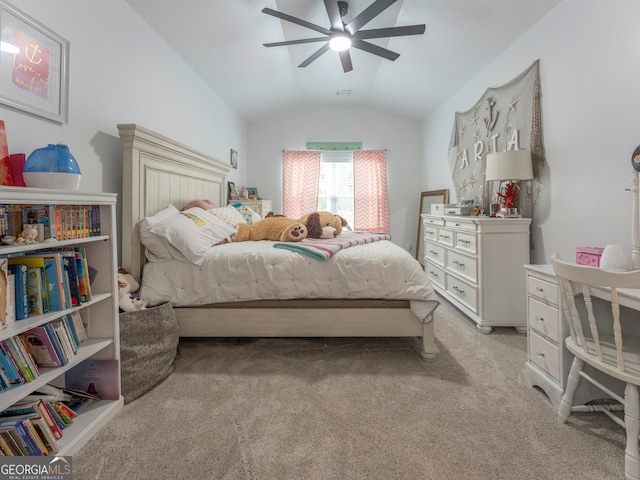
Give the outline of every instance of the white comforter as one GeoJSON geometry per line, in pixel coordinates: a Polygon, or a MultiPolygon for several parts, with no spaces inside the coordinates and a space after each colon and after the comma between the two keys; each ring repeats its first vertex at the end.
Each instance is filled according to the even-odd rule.
{"type": "Polygon", "coordinates": [[[174,306],[197,306],[223,302],[282,299],[352,298],[357,299],[409,299],[412,311],[422,321],[430,321],[430,314],[439,303],[428,278],[418,262],[406,251],[389,241],[385,240],[351,247],[338,252],[330,259],[323,262],[286,250],[274,248],[273,242],[265,241],[231,243],[213,247],[205,253],[205,260],[201,266],[177,261],[147,263],[144,268],[142,286],[140,292],[141,297],[149,305],[156,305],[170,300],[174,306]]]}

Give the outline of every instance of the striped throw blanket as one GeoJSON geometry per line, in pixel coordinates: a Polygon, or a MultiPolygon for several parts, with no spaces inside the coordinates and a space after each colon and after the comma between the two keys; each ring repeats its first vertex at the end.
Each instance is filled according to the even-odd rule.
{"type": "Polygon", "coordinates": [[[337,237],[330,239],[306,239],[299,242],[278,242],[274,243],[274,248],[286,249],[312,258],[321,261],[326,261],[339,251],[349,247],[384,240],[390,240],[391,236],[387,233],[369,232],[357,231],[359,232],[344,232],[337,237]]]}

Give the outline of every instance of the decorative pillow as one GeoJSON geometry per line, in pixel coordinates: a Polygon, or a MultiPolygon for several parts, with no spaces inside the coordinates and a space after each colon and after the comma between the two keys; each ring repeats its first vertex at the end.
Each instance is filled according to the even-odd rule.
{"type": "Polygon", "coordinates": [[[163,238],[151,232],[151,228],[167,218],[174,216],[181,212],[172,204],[166,208],[158,212],[151,217],[145,217],[138,223],[138,227],[140,242],[145,246],[146,250],[145,255],[148,260],[154,262],[161,262],[171,260],[173,256],[167,247],[163,238]]]}
{"type": "Polygon", "coordinates": [[[151,232],[164,238],[172,248],[168,248],[175,259],[198,265],[202,263],[203,259],[202,255],[211,247],[231,238],[237,232],[234,228],[215,216],[198,207],[194,207],[166,218],[151,228],[151,232]]]}
{"type": "Polygon", "coordinates": [[[214,208],[206,210],[207,212],[212,214],[232,227],[236,228],[238,224],[245,222],[245,220],[241,213],[235,208],[230,205],[224,207],[214,208]]]}
{"type": "Polygon", "coordinates": [[[257,222],[261,220],[261,216],[250,208],[242,205],[236,207],[237,209],[243,217],[246,223],[250,226],[257,222]]]}

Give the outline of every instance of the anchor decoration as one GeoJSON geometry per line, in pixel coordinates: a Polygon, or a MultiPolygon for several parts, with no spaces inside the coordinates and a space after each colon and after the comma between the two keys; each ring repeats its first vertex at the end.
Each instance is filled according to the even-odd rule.
{"type": "Polygon", "coordinates": [[[489,118],[484,119],[485,126],[487,130],[487,137],[489,137],[490,132],[493,130],[497,122],[500,112],[496,111],[494,116],[494,107],[496,103],[490,96],[487,100],[488,105],[487,109],[489,110],[489,118]]]}

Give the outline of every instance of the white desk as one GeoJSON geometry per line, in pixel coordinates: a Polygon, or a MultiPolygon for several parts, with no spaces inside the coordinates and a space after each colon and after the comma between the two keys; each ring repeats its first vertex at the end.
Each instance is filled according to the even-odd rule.
{"type": "MultiPolygon", "coordinates": [[[[555,408],[557,408],[565,388],[573,356],[566,348],[564,340],[569,334],[566,324],[562,317],[561,298],[552,265],[525,265],[527,292],[527,337],[528,355],[525,367],[525,377],[528,383],[539,387],[546,393],[555,408]]],[[[621,309],[621,321],[630,320],[638,322],[638,327],[640,331],[640,289],[618,289],[620,305],[632,310],[621,309]]],[[[588,382],[581,382],[574,396],[574,404],[584,404],[590,401],[602,398],[602,392],[588,382]]],[[[612,381],[610,377],[603,377],[595,370],[589,370],[593,376],[600,378],[602,382],[618,393],[622,393],[624,387],[620,382],[612,381]]],[[[594,296],[610,302],[610,292],[604,288],[594,292],[594,296]]]]}

